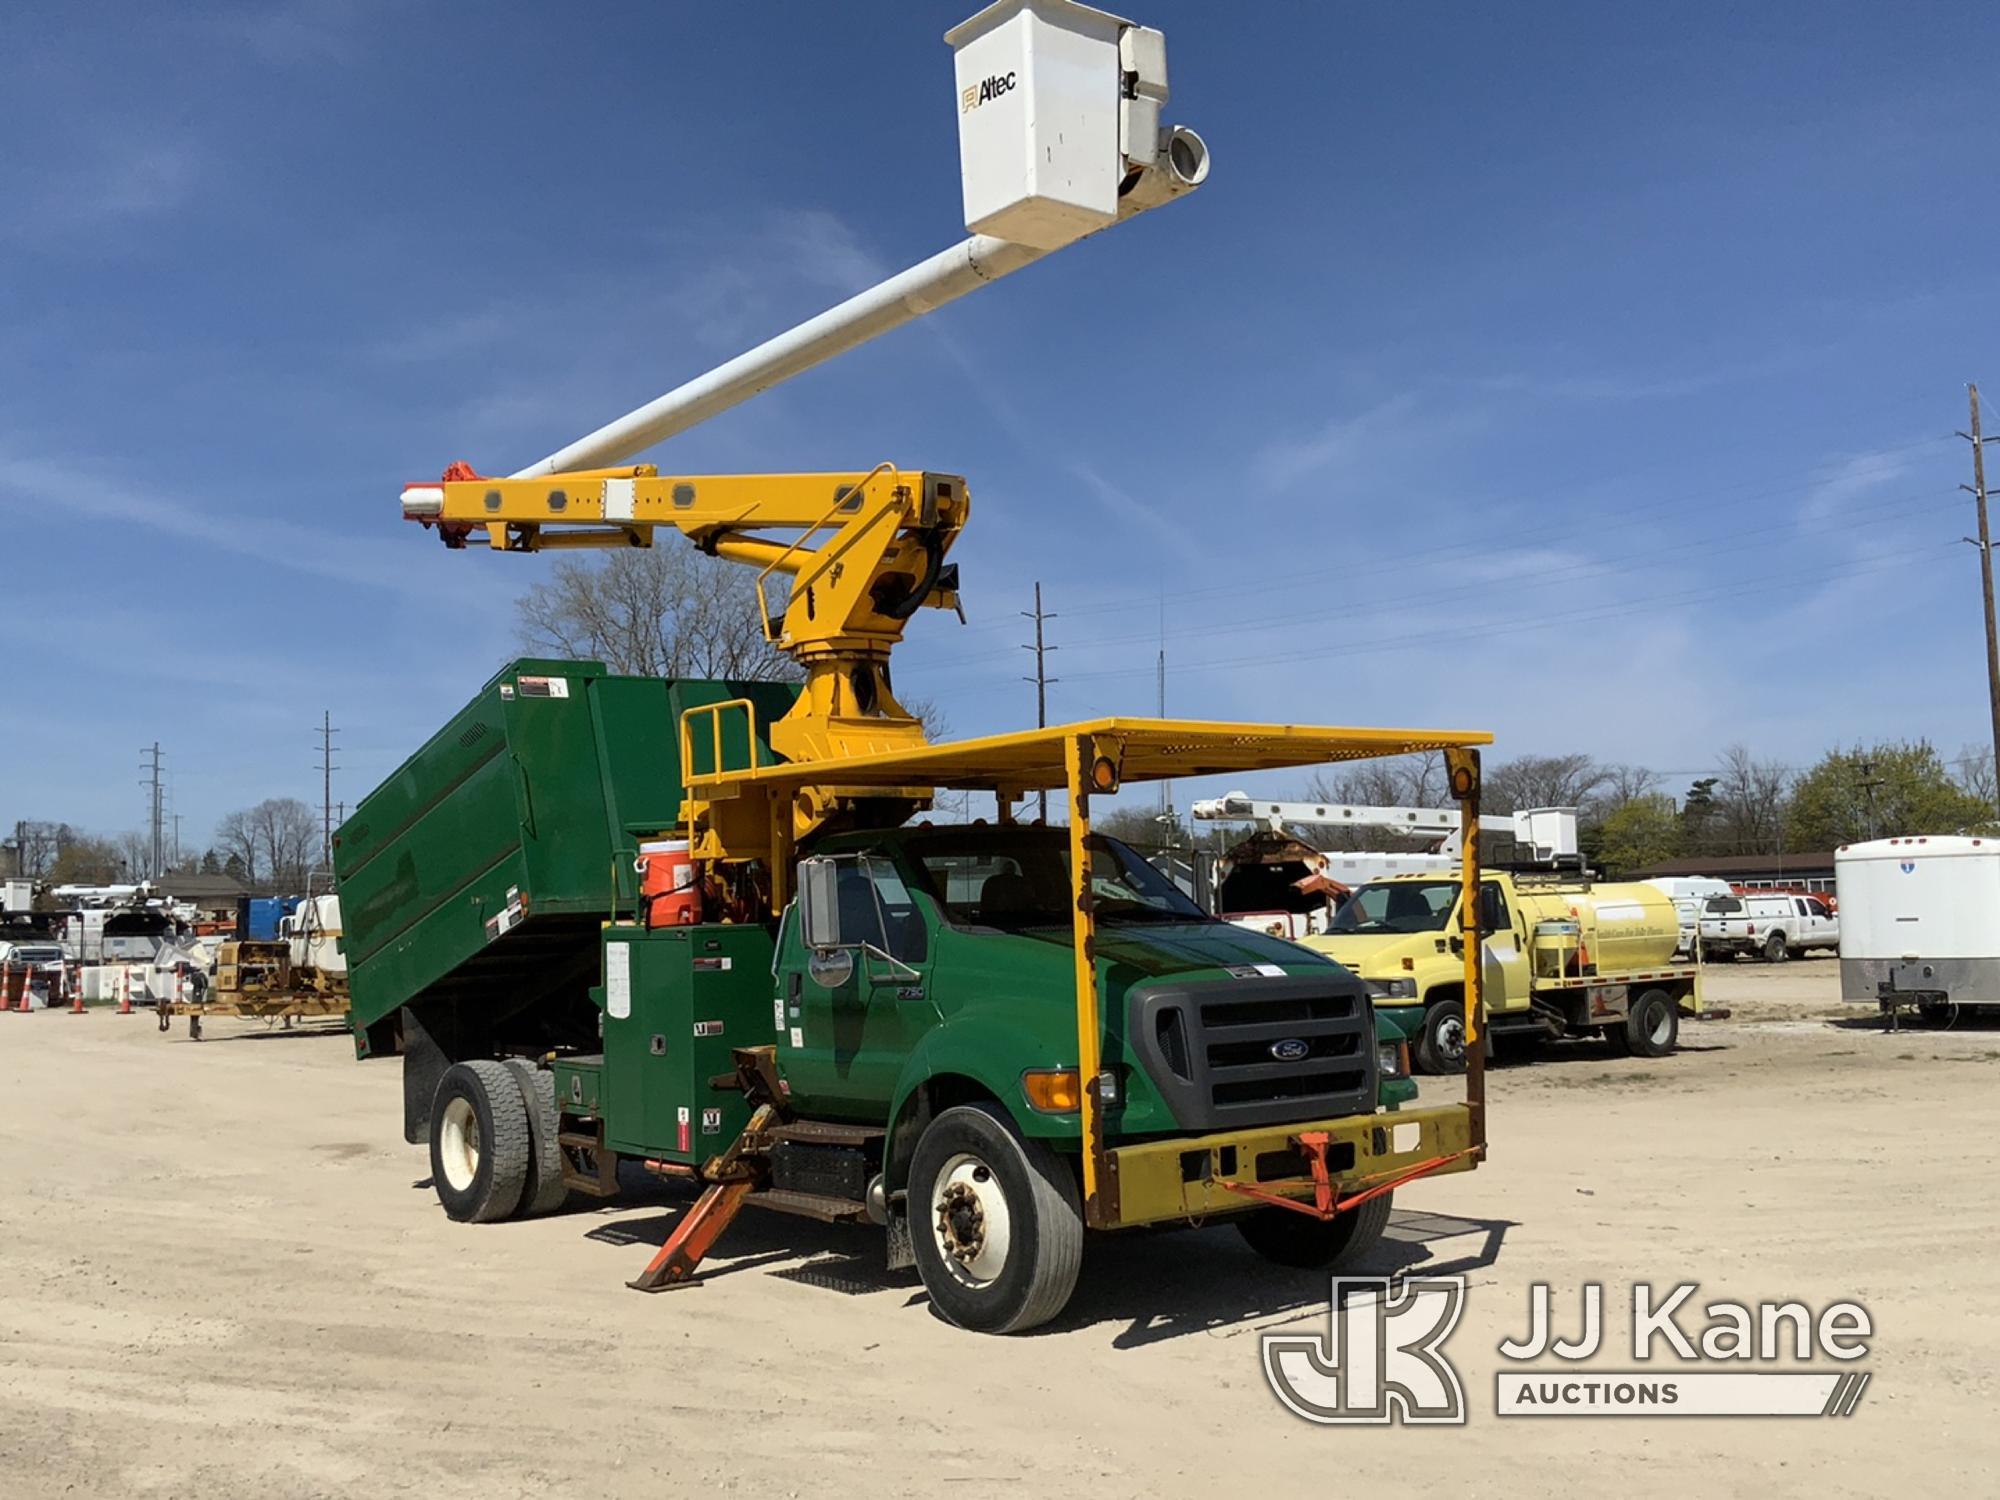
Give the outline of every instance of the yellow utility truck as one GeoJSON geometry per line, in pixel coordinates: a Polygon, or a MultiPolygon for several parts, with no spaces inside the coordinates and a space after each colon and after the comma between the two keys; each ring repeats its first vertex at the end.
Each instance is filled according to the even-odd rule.
{"type": "MultiPolygon", "coordinates": [[[[1701,1013],[1699,967],[1672,960],[1680,939],[1677,911],[1665,893],[1645,883],[1600,883],[1574,875],[1535,875],[1488,870],[1480,877],[1484,996],[1491,1035],[1515,1034],[1550,1038],[1598,1032],[1635,1055],[1660,1058],[1675,1048],[1681,1014],[1701,1013]]],[[[1463,1071],[1466,1065],[1464,934],[1467,930],[1459,873],[1392,876],[1360,886],[1334,917],[1326,934],[1302,939],[1302,945],[1330,956],[1363,979],[1373,1003],[1380,1035],[1409,1041],[1419,1071],[1439,1074],[1463,1071]]]]}

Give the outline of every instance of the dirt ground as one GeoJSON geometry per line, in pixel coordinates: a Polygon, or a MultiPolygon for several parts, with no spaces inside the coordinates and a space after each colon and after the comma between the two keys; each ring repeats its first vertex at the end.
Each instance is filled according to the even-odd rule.
{"type": "Polygon", "coordinates": [[[2000,1135],[2000,1027],[1885,1034],[1840,1006],[1832,959],[1724,970],[1709,991],[1735,1018],[1685,1027],[1679,1054],[1648,1063],[1577,1043],[1495,1072],[1489,1165],[1405,1189],[1375,1269],[1467,1275],[1470,1302],[1448,1350],[1464,1374],[1472,1420],[1460,1428],[1314,1428],[1282,1410],[1260,1375],[1259,1333],[1326,1329],[1327,1282],[1257,1261],[1228,1228],[1095,1242],[1071,1311],[1049,1331],[1007,1340],[964,1335],[935,1318],[914,1278],[883,1273],[875,1233],[746,1213],[702,1288],[649,1298],[625,1289],[687,1197],[648,1187],[636,1202],[513,1225],[451,1224],[426,1186],[427,1157],[401,1141],[397,1066],[354,1063],[347,1038],[212,1021],[207,1042],[159,1036],[148,1016],[0,1018],[0,1494],[243,1497],[938,1493],[991,1488],[1120,1495],[1353,1491],[1373,1481],[1428,1493],[1805,1494],[1994,1493],[2000,1460],[2000,1196],[1983,1143],[2000,1135]],[[1867,1398],[1848,1420],[1501,1419],[1492,1414],[1498,1340],[1525,1332],[1528,1283],[1554,1283],[1560,1324],[1574,1322],[1578,1284],[1605,1282],[1622,1344],[1625,1285],[1700,1280],[1705,1296],[1864,1302],[1875,1318],[1867,1398]]]}

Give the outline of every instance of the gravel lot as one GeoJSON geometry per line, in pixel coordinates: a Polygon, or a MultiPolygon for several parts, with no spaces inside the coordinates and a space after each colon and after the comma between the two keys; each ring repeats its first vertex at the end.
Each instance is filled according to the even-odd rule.
{"type": "Polygon", "coordinates": [[[347,1038],[212,1021],[205,1043],[159,1035],[149,1017],[0,1017],[5,1152],[0,1169],[0,1495],[371,1496],[963,1493],[992,1488],[1119,1495],[1318,1491],[1377,1482],[1423,1493],[1856,1494],[1996,1491],[2000,1199],[1980,1143],[2000,1135],[2000,1027],[1886,1033],[1839,1003],[1832,959],[1720,970],[1709,991],[1735,1018],[1685,1027],[1680,1053],[1647,1063],[1576,1043],[1494,1074],[1491,1162],[1479,1172],[1406,1188],[1377,1268],[1467,1275],[1469,1308],[1450,1345],[1473,1407],[1465,1429],[1320,1429],[1288,1415],[1263,1384],[1258,1334],[1326,1328],[1326,1282],[1258,1262],[1227,1229],[1097,1242],[1068,1315],[1043,1335],[997,1341],[959,1333],[933,1317],[914,1278],[884,1274],[873,1233],[746,1213],[701,1289],[648,1298],[624,1289],[687,1196],[645,1185],[633,1202],[509,1226],[450,1224],[425,1185],[427,1158],[402,1142],[396,1065],[353,1063],[347,1038]],[[1876,1318],[1867,1399],[1847,1421],[1502,1420],[1492,1414],[1497,1341],[1525,1331],[1528,1283],[1554,1283],[1560,1322],[1574,1322],[1578,1283],[1700,1280],[1705,1296],[1863,1301],[1876,1318]]]}

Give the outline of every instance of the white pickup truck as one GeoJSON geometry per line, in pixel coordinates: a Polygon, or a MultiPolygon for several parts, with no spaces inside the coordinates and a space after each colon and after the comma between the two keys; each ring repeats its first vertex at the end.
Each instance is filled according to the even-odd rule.
{"type": "Polygon", "coordinates": [[[1815,949],[1838,951],[1840,936],[1839,921],[1820,898],[1790,894],[1754,894],[1714,897],[1705,902],[1699,931],[1702,956],[1710,960],[1732,958],[1739,954],[1755,953],[1774,964],[1815,949]]]}

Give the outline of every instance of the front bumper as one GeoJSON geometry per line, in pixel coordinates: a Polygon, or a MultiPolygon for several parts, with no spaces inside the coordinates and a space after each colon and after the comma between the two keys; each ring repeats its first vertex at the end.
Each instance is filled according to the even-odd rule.
{"type": "MultiPolygon", "coordinates": [[[[1289,1197],[1312,1199],[1315,1184],[1291,1140],[1303,1132],[1326,1132],[1330,1175],[1337,1186],[1350,1193],[1384,1182],[1428,1162],[1471,1149],[1471,1119],[1467,1106],[1456,1104],[1251,1129],[1117,1147],[1108,1153],[1116,1189],[1116,1214],[1099,1227],[1118,1227],[1223,1216],[1256,1208],[1255,1200],[1219,1185],[1231,1181],[1289,1197]]],[[[1468,1154],[1439,1167],[1439,1174],[1472,1170],[1477,1158],[1468,1154]]]]}

